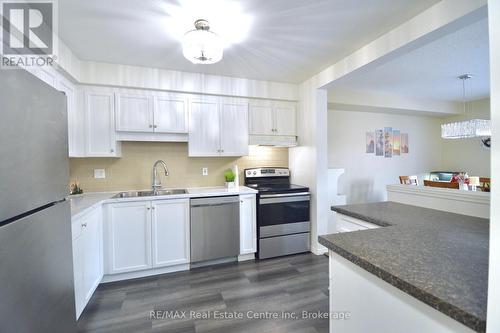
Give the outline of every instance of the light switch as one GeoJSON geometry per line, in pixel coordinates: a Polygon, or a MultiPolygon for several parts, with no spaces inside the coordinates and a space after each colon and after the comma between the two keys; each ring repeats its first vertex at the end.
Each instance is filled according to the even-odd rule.
{"type": "Polygon", "coordinates": [[[102,179],[106,178],[105,169],[94,169],[94,178],[97,179],[102,179]]]}
{"type": "Polygon", "coordinates": [[[204,176],[208,176],[208,168],[204,167],[203,169],[202,167],[202,175],[204,176]]]}

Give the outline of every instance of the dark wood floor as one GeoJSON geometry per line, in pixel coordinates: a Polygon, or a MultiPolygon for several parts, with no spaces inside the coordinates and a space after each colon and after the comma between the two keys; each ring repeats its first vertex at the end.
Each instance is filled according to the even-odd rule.
{"type": "Polygon", "coordinates": [[[328,332],[328,319],[302,318],[303,310],[309,313],[328,312],[328,259],[324,256],[316,256],[312,254],[303,254],[274,259],[237,263],[194,269],[189,271],[162,275],[154,277],[100,285],[84,311],[78,323],[81,332],[311,332],[328,332]],[[209,313],[214,316],[215,311],[240,314],[244,319],[200,319],[190,318],[190,310],[200,314],[209,313]],[[170,311],[186,311],[186,318],[150,319],[153,310],[159,310],[163,316],[170,311]],[[258,315],[277,314],[279,319],[248,319],[248,311],[258,315]],[[289,313],[294,313],[298,319],[282,318],[282,311],[289,313]]]}

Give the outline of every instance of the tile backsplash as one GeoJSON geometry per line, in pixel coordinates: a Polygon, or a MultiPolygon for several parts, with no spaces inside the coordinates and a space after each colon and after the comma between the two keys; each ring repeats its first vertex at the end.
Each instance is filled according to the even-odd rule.
{"type": "Polygon", "coordinates": [[[264,166],[277,167],[288,167],[288,148],[284,148],[257,146],[250,146],[250,152],[248,156],[240,157],[188,157],[188,143],[127,142],[122,142],[122,158],[70,158],[70,182],[78,181],[84,192],[110,191],[140,189],[147,189],[151,187],[151,178],[152,166],[156,160],[161,159],[167,163],[171,176],[166,177],[158,170],[164,187],[191,187],[220,186],[224,185],[224,172],[235,164],[238,165],[240,182],[243,183],[243,169],[247,168],[264,166]],[[94,169],[105,169],[106,179],[94,179],[94,169]],[[203,176],[201,171],[204,167],[208,168],[208,176],[203,176]]]}

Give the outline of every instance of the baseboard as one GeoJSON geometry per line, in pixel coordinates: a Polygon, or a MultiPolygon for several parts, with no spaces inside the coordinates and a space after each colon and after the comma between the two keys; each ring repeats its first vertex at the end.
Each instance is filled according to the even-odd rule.
{"type": "Polygon", "coordinates": [[[181,271],[188,270],[190,269],[190,264],[180,264],[180,265],[151,269],[132,272],[123,273],[110,275],[104,275],[101,282],[104,283],[120,281],[125,280],[145,277],[163,274],[181,271]]]}
{"type": "Polygon", "coordinates": [[[255,258],[255,253],[251,253],[247,254],[243,254],[238,256],[238,262],[252,260],[256,259],[255,258]]]}

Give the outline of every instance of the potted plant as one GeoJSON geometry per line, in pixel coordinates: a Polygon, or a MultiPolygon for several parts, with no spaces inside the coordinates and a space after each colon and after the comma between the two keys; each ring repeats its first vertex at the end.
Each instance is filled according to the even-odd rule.
{"type": "Polygon", "coordinates": [[[224,173],[226,187],[229,188],[233,188],[236,186],[235,181],[236,174],[230,169],[224,173]]]}

